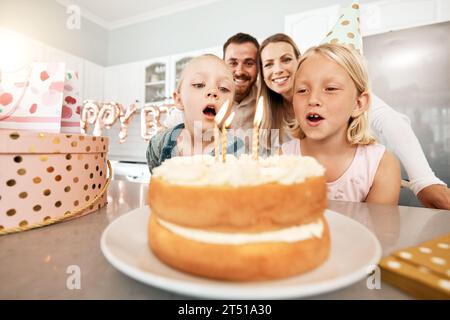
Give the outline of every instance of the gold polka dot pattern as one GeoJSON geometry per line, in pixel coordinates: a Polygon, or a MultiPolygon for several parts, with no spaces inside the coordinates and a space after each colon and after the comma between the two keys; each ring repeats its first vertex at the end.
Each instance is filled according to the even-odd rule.
{"type": "Polygon", "coordinates": [[[429,299],[450,299],[450,234],[422,243],[415,247],[406,248],[392,253],[391,255],[381,260],[380,265],[382,272],[381,279],[406,291],[418,298],[429,299]]]}
{"type": "Polygon", "coordinates": [[[109,141],[108,137],[96,138],[90,136],[58,134],[13,130],[3,130],[0,134],[5,136],[1,137],[5,144],[0,151],[0,167],[10,174],[0,176],[0,183],[4,187],[0,187],[0,232],[5,232],[12,228],[31,226],[35,224],[50,221],[69,212],[89,206],[80,215],[86,214],[105,206],[107,198],[105,194],[98,200],[92,204],[86,203],[86,199],[94,200],[103,189],[93,188],[89,186],[103,186],[107,183],[106,166],[106,156],[109,141]]]}
{"type": "Polygon", "coordinates": [[[359,4],[355,2],[350,5],[346,7],[342,8],[341,13],[336,23],[332,29],[327,34],[321,43],[325,43],[338,44],[346,45],[362,53],[362,39],[360,29],[360,8],[359,4]]]}

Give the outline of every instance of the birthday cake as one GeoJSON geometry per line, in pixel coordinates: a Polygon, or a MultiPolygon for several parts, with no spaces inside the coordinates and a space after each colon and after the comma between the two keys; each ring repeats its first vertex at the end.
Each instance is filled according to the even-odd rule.
{"type": "Polygon", "coordinates": [[[228,155],[225,164],[209,156],[178,157],[167,160],[153,171],[150,185],[149,202],[151,209],[148,234],[150,248],[159,259],[168,265],[185,272],[210,278],[239,281],[269,280],[296,275],[316,268],[327,259],[330,249],[330,235],[324,212],[327,205],[324,169],[314,158],[284,155],[255,160],[248,156],[238,158],[228,155]]]}

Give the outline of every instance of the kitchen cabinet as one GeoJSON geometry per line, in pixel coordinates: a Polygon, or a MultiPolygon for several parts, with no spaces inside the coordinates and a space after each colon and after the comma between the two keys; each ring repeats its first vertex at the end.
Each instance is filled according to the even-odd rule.
{"type": "Polygon", "coordinates": [[[219,57],[223,56],[222,55],[222,51],[221,47],[214,47],[175,55],[170,56],[169,73],[169,94],[170,98],[169,103],[174,103],[172,98],[173,93],[176,89],[182,72],[186,66],[189,62],[191,60],[195,57],[205,54],[213,54],[219,57]]]}
{"type": "Polygon", "coordinates": [[[202,54],[208,53],[215,54],[220,56],[220,47],[214,47],[214,48],[192,51],[160,58],[147,61],[143,63],[145,72],[144,85],[144,104],[160,105],[173,103],[173,93],[176,89],[182,72],[191,59],[202,54]]]}
{"type": "Polygon", "coordinates": [[[84,64],[83,87],[79,87],[82,91],[82,96],[84,100],[89,100],[102,101],[104,96],[104,69],[106,68],[86,60],[85,59],[84,64]]]}
{"type": "Polygon", "coordinates": [[[182,72],[187,63],[193,58],[199,55],[207,53],[214,54],[221,57],[221,47],[210,48],[188,52],[142,61],[114,66],[105,68],[104,75],[104,101],[115,101],[127,105],[139,101],[138,107],[149,104],[159,106],[173,103],[173,93],[175,90],[182,72]]]}
{"type": "Polygon", "coordinates": [[[170,57],[165,57],[148,61],[143,63],[145,71],[144,84],[144,104],[154,104],[159,105],[167,102],[170,96],[169,85],[169,79],[170,75],[169,70],[170,57]]]}
{"type": "Polygon", "coordinates": [[[104,101],[112,101],[120,103],[126,107],[127,106],[137,101],[142,102],[143,100],[143,93],[140,85],[144,77],[141,67],[142,63],[136,62],[138,63],[132,63],[114,66],[105,68],[104,95],[104,101]]]}

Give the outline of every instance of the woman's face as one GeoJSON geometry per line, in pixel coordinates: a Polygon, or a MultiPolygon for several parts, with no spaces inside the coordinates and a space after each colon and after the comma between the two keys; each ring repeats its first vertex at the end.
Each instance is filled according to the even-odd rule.
{"type": "Polygon", "coordinates": [[[292,89],[294,80],[294,76],[297,68],[298,60],[293,48],[292,45],[286,42],[273,42],[264,47],[261,53],[261,60],[264,80],[267,86],[272,90],[282,95],[285,99],[290,100],[292,99],[292,89]]]}

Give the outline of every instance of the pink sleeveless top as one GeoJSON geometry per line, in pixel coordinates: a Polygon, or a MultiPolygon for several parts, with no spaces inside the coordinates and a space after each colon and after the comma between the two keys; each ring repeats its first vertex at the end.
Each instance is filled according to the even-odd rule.
{"type": "MultiPolygon", "coordinates": [[[[327,183],[328,195],[328,200],[337,200],[357,202],[362,202],[366,199],[371,187],[381,159],[385,151],[385,146],[378,144],[374,144],[370,145],[358,145],[354,158],[350,165],[342,175],[335,181],[327,183]]],[[[296,139],[282,144],[282,150],[284,154],[288,154],[301,155],[300,140],[296,139]]]]}

